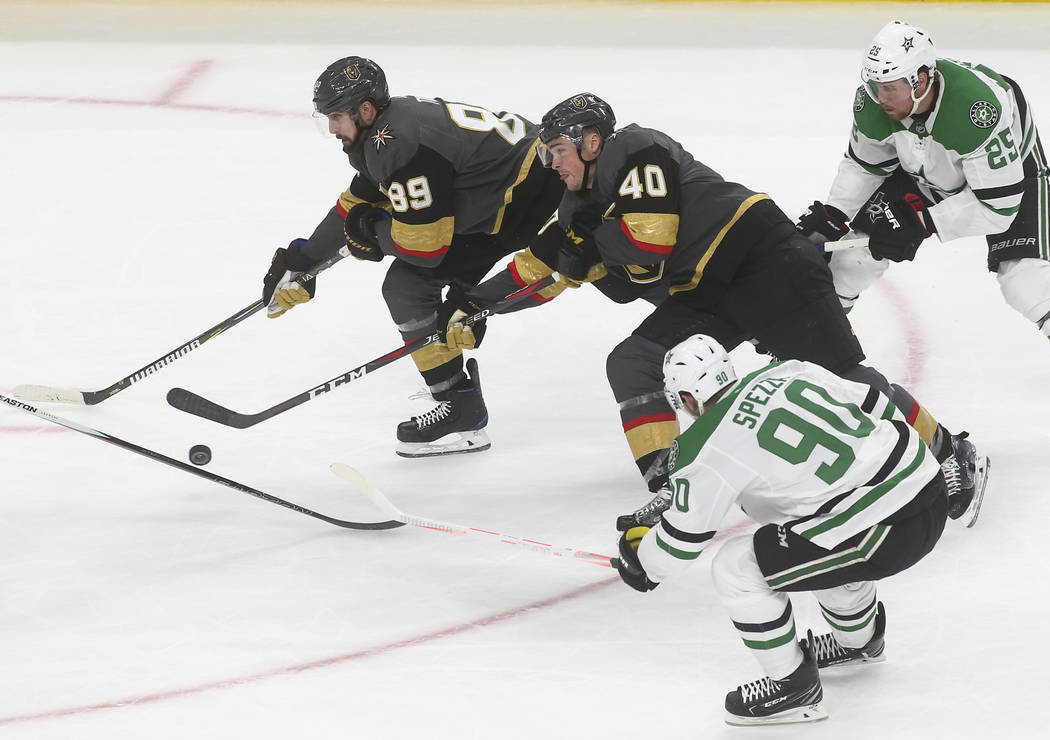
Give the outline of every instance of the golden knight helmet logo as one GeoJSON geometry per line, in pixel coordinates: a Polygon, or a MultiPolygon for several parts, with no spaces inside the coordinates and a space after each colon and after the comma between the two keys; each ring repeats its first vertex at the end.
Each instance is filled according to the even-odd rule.
{"type": "Polygon", "coordinates": [[[570,101],[573,106],[581,110],[586,108],[587,104],[586,100],[581,96],[574,96],[570,101]]]}
{"type": "Polygon", "coordinates": [[[357,65],[356,64],[346,67],[345,74],[349,80],[354,81],[360,79],[360,71],[357,65]]]}

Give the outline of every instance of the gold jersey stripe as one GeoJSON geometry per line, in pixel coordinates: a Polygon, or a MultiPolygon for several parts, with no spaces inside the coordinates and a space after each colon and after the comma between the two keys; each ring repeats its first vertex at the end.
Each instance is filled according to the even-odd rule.
{"type": "Polygon", "coordinates": [[[703,275],[703,271],[728,232],[751,206],[760,201],[771,199],[768,194],[758,193],[751,196],[742,202],[733,216],[729,221],[719,232],[697,265],[694,277],[689,283],[673,286],[669,289],[669,294],[691,290],[697,286],[703,275]]]}
{"type": "Polygon", "coordinates": [[[344,218],[355,205],[368,202],[353,194],[349,188],[342,193],[337,201],[336,206],[339,212],[344,218]]]}
{"type": "Polygon", "coordinates": [[[515,254],[513,260],[513,270],[523,283],[521,287],[534,283],[552,274],[554,270],[535,256],[530,247],[523,251],[515,254]]]}
{"type": "Polygon", "coordinates": [[[938,423],[925,408],[919,405],[918,412],[911,424],[918,433],[921,439],[928,445],[932,444],[938,424],[938,423]]]}
{"type": "Polygon", "coordinates": [[[528,148],[527,153],[519,169],[518,175],[516,179],[505,192],[503,205],[499,208],[493,229],[491,233],[495,234],[499,232],[501,227],[506,208],[512,202],[514,189],[525,180],[537,155],[537,146],[541,143],[537,137],[528,148]]]}
{"type": "Polygon", "coordinates": [[[449,249],[454,233],[454,217],[448,216],[431,223],[414,225],[394,220],[391,229],[391,236],[398,251],[408,255],[420,257],[435,257],[445,254],[449,249]]]}
{"type": "Polygon", "coordinates": [[[625,435],[633,455],[636,460],[654,451],[670,448],[672,444],[679,434],[679,426],[677,421],[665,421],[661,422],[648,423],[625,430],[625,435]]]}
{"type": "Polygon", "coordinates": [[[431,343],[411,354],[412,358],[420,372],[428,371],[441,366],[457,358],[462,354],[462,350],[450,350],[445,344],[431,343]]]}
{"type": "Polygon", "coordinates": [[[623,231],[630,241],[640,249],[662,255],[668,255],[677,240],[677,234],[680,220],[678,214],[654,213],[627,213],[622,216],[623,231]]]}

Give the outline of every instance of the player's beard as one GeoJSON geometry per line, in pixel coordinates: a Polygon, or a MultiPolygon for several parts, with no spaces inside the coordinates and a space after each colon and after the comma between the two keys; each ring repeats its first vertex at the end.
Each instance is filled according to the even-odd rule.
{"type": "Polygon", "coordinates": [[[372,126],[365,128],[357,128],[357,134],[351,143],[342,138],[342,148],[344,152],[348,157],[359,153],[363,151],[364,143],[370,133],[372,126]]]}

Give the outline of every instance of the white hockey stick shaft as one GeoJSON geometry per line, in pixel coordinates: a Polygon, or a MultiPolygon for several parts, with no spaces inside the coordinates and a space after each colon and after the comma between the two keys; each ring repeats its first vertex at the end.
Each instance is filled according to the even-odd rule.
{"type": "Polygon", "coordinates": [[[861,247],[867,247],[869,243],[869,237],[865,236],[858,238],[825,242],[822,248],[824,252],[833,252],[846,250],[861,247]]]}
{"type": "Polygon", "coordinates": [[[393,520],[425,529],[453,534],[474,536],[494,543],[518,546],[524,549],[545,553],[557,557],[565,557],[605,567],[611,567],[609,556],[571,547],[556,545],[532,539],[510,535],[501,532],[433,520],[407,514],[397,507],[363,475],[355,469],[342,463],[334,463],[329,467],[333,473],[358,488],[370,498],[383,514],[393,520]]]}

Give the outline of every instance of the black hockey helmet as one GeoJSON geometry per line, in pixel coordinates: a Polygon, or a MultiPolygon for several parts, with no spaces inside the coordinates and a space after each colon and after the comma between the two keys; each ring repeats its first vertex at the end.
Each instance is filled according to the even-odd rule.
{"type": "Polygon", "coordinates": [[[347,111],[355,120],[360,104],[366,100],[371,101],[380,112],[390,104],[390,96],[385,74],[380,66],[371,60],[357,56],[349,56],[332,63],[318,78],[313,87],[313,102],[317,113],[325,116],[336,111],[347,111]]]}
{"type": "Polygon", "coordinates": [[[545,143],[562,136],[579,145],[586,127],[595,127],[603,140],[609,138],[615,130],[615,116],[610,105],[594,94],[585,92],[577,94],[559,103],[543,116],[540,126],[540,140],[545,143]]]}

